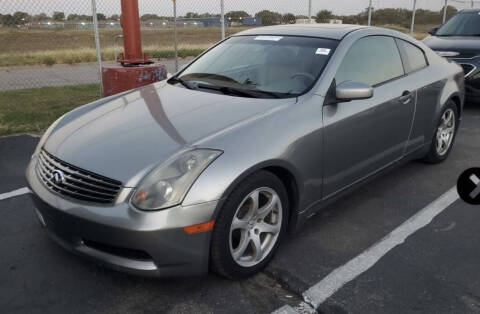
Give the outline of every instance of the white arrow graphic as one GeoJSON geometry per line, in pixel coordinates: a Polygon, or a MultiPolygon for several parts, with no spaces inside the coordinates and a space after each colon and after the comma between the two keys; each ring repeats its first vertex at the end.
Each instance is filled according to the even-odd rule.
{"type": "Polygon", "coordinates": [[[476,188],[470,193],[470,197],[473,199],[475,199],[479,194],[480,196],[480,179],[474,174],[473,173],[470,177],[470,179],[476,186],[476,188]]]}

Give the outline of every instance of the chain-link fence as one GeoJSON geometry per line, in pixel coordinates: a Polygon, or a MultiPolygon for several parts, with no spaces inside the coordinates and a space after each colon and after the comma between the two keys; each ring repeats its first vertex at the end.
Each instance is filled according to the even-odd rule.
{"type": "MultiPolygon", "coordinates": [[[[381,26],[393,28],[406,33],[410,33],[420,39],[426,36],[429,29],[440,24],[461,9],[480,8],[480,0],[338,0],[334,2],[325,0],[245,0],[241,1],[231,0],[139,0],[143,46],[144,50],[153,58],[166,64],[170,72],[174,72],[178,65],[186,62],[226,36],[249,28],[267,25],[305,23],[343,23],[381,26]]],[[[121,0],[0,0],[0,90],[99,83],[99,62],[112,60],[123,51],[120,20],[121,0]],[[95,26],[98,26],[98,40],[101,56],[99,61],[95,36],[95,26]],[[92,18],[96,10],[97,19],[92,18]]]]}

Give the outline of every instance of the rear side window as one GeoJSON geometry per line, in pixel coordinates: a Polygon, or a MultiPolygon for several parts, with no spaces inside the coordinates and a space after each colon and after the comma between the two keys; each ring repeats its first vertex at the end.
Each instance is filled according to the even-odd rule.
{"type": "Polygon", "coordinates": [[[396,39],[399,48],[404,62],[405,71],[407,74],[421,69],[427,67],[428,65],[425,54],[421,49],[416,46],[405,41],[400,39],[396,39]]]}
{"type": "Polygon", "coordinates": [[[405,75],[400,54],[394,39],[387,36],[370,36],[359,40],[350,48],[338,70],[336,77],[336,81],[337,85],[345,81],[353,81],[366,83],[374,86],[405,75]]]}

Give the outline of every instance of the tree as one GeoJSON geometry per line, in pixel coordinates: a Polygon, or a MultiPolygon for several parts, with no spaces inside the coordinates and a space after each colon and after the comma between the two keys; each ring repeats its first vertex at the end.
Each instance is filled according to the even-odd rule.
{"type": "Polygon", "coordinates": [[[34,15],[32,18],[33,21],[37,21],[39,22],[48,20],[50,18],[44,13],[39,13],[41,14],[34,15]]]}
{"type": "MultiPolygon", "coordinates": [[[[458,12],[457,8],[454,7],[449,5],[448,7],[447,5],[447,19],[449,19],[458,12]]],[[[440,15],[443,17],[445,7],[441,7],[443,8],[440,11],[440,15]]]]}
{"type": "Polygon", "coordinates": [[[109,19],[109,20],[118,21],[120,18],[121,17],[117,14],[113,14],[109,19]]]}
{"type": "Polygon", "coordinates": [[[24,25],[30,21],[30,16],[28,13],[22,12],[15,12],[13,15],[13,23],[16,25],[24,25]]]}
{"type": "Polygon", "coordinates": [[[60,12],[56,11],[55,13],[54,11],[52,18],[56,21],[64,21],[65,19],[65,14],[62,12],[60,12]]]}
{"type": "Polygon", "coordinates": [[[106,15],[101,13],[97,13],[97,20],[100,21],[105,21],[107,19],[106,15]]]}
{"type": "Polygon", "coordinates": [[[243,11],[231,11],[227,13],[226,12],[225,17],[230,20],[237,21],[244,19],[242,18],[250,17],[250,16],[247,12],[243,11]]]}
{"type": "Polygon", "coordinates": [[[333,14],[331,11],[327,10],[323,10],[318,12],[315,18],[315,21],[318,23],[324,23],[328,22],[328,20],[333,18],[333,14]]]}
{"type": "Polygon", "coordinates": [[[199,14],[197,13],[192,12],[188,12],[185,16],[185,18],[199,18],[199,14]]]}
{"type": "Polygon", "coordinates": [[[207,13],[203,13],[198,16],[200,18],[205,18],[220,17],[220,15],[216,14],[207,13]]]}
{"type": "Polygon", "coordinates": [[[142,15],[140,19],[141,19],[141,21],[157,20],[161,18],[157,15],[155,14],[144,14],[146,15],[142,15]]]}
{"type": "Polygon", "coordinates": [[[68,22],[69,21],[79,20],[79,15],[77,14],[69,14],[67,18],[68,22]]]}
{"type": "Polygon", "coordinates": [[[256,16],[257,17],[262,19],[262,25],[274,25],[281,24],[282,19],[282,15],[276,12],[273,12],[268,10],[264,10],[257,13],[256,16]]]}
{"type": "Polygon", "coordinates": [[[294,14],[290,13],[285,13],[282,18],[282,22],[286,24],[295,24],[296,22],[296,16],[294,14]]]}
{"type": "Polygon", "coordinates": [[[11,26],[15,25],[15,21],[14,17],[10,14],[7,14],[0,17],[0,24],[3,25],[7,26],[11,26]]]}

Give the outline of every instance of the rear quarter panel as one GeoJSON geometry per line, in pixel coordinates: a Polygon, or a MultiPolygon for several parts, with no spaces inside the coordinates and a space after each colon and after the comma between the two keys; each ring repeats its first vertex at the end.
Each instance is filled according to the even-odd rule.
{"type": "Polygon", "coordinates": [[[461,68],[454,64],[433,55],[433,58],[429,58],[430,65],[427,68],[410,75],[412,81],[417,83],[419,87],[417,94],[417,105],[409,143],[406,152],[408,153],[430,143],[433,138],[436,127],[437,120],[444,105],[453,97],[457,97],[460,101],[460,111],[463,104],[464,92],[464,82],[461,68]]]}

